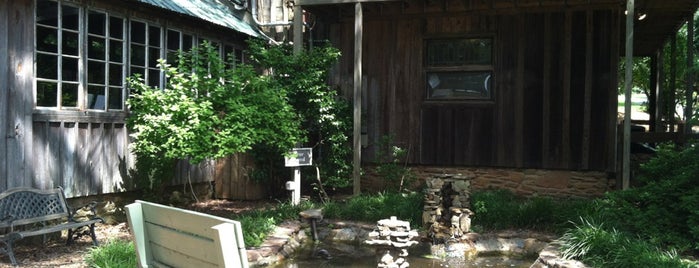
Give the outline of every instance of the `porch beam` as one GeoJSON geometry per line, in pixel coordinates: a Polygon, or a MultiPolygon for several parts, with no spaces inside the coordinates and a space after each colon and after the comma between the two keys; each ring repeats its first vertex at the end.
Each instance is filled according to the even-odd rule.
{"type": "Polygon", "coordinates": [[[399,0],[298,0],[296,4],[301,6],[318,5],[324,5],[343,4],[358,3],[379,2],[395,2],[399,0]]]}

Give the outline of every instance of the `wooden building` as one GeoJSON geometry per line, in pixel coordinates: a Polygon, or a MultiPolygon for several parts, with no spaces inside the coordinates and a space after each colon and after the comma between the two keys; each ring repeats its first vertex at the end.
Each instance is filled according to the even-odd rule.
{"type": "MultiPolygon", "coordinates": [[[[526,193],[539,191],[526,184],[538,184],[537,180],[555,181],[564,179],[569,182],[552,194],[589,195],[569,189],[577,186],[574,177],[601,181],[591,195],[598,195],[613,187],[619,169],[617,103],[618,66],[625,53],[625,0],[405,0],[401,1],[301,0],[297,3],[309,13],[302,19],[315,27],[306,33],[304,40],[328,40],[342,51],[343,55],[329,82],[345,91],[347,97],[361,100],[361,121],[354,124],[367,138],[361,156],[362,163],[372,162],[376,154],[378,141],[382,136],[393,135],[395,145],[409,150],[407,162],[417,171],[465,172],[485,178],[482,168],[508,174],[516,183],[509,188],[526,193]],[[556,170],[554,178],[535,178],[531,181],[520,180],[540,171],[556,170]]],[[[699,5],[696,0],[642,0],[635,3],[634,56],[652,56],[690,18],[699,5]]]]}
{"type": "MultiPolygon", "coordinates": [[[[150,85],[162,87],[164,78],[157,65],[157,58],[168,58],[177,49],[188,49],[206,40],[218,45],[222,55],[232,53],[242,60],[247,37],[262,36],[246,11],[227,0],[204,0],[182,1],[156,0],[94,1],[76,0],[0,0],[0,136],[4,137],[0,145],[0,191],[13,187],[64,188],[68,197],[73,197],[116,192],[131,189],[133,182],[129,181],[128,170],[133,167],[134,159],[128,148],[129,138],[125,125],[127,89],[124,85],[127,76],[140,72],[150,85]]],[[[215,163],[192,166],[183,163],[179,165],[177,175],[172,184],[186,183],[188,175],[194,182],[210,181],[215,171],[215,163]]]]}

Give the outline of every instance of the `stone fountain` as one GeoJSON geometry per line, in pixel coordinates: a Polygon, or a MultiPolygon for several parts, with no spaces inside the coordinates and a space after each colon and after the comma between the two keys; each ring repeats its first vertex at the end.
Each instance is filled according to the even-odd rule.
{"type": "Polygon", "coordinates": [[[471,227],[471,217],[474,213],[469,209],[470,205],[470,183],[472,178],[458,174],[441,174],[426,179],[426,188],[424,207],[422,219],[425,227],[429,228],[428,234],[432,241],[432,254],[436,256],[454,257],[461,258],[471,258],[475,256],[476,252],[473,246],[471,227]]]}
{"type": "Polygon", "coordinates": [[[418,244],[418,241],[412,240],[417,237],[419,232],[410,230],[410,222],[398,220],[394,215],[389,219],[378,220],[376,229],[368,234],[368,238],[365,243],[375,247],[378,259],[378,263],[377,267],[382,268],[402,268],[409,267],[406,257],[408,256],[408,247],[418,244]]]}

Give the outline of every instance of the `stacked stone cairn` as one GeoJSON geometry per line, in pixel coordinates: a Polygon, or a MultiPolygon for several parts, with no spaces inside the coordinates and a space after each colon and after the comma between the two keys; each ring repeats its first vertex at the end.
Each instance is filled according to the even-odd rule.
{"type": "Polygon", "coordinates": [[[368,234],[368,239],[365,243],[375,247],[378,260],[377,268],[405,268],[410,266],[406,258],[408,254],[407,248],[418,243],[414,238],[418,237],[418,231],[411,231],[409,222],[398,220],[394,215],[388,219],[378,220],[376,229],[368,234]]]}
{"type": "Polygon", "coordinates": [[[423,226],[429,227],[430,233],[434,243],[441,243],[455,239],[459,241],[464,239],[466,234],[470,231],[470,216],[474,215],[470,208],[470,182],[471,178],[460,174],[455,175],[449,174],[442,174],[426,179],[426,183],[427,187],[425,197],[423,216],[423,226]]]}

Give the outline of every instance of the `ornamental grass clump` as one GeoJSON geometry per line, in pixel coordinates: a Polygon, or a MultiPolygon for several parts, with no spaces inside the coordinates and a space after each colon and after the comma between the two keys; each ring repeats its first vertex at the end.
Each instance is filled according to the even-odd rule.
{"type": "Polygon", "coordinates": [[[98,268],[117,268],[138,267],[137,263],[136,254],[133,242],[120,239],[109,240],[109,241],[101,246],[90,249],[85,259],[85,260],[89,267],[98,268]]]}
{"type": "Polygon", "coordinates": [[[692,267],[696,267],[697,263],[681,259],[676,251],[664,251],[655,246],[651,243],[636,236],[608,227],[603,224],[585,220],[581,220],[575,227],[566,232],[558,241],[561,247],[562,258],[579,260],[592,267],[692,267]]]}

